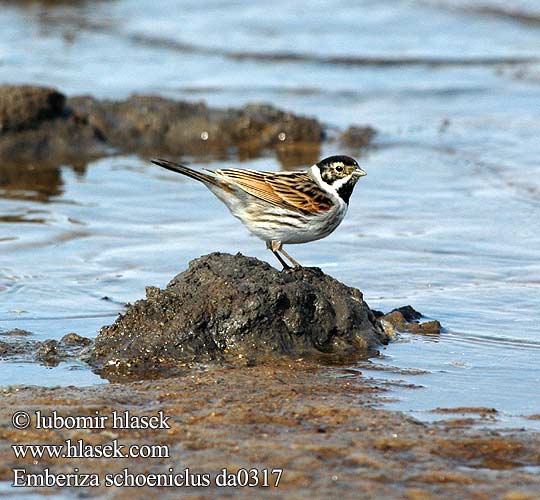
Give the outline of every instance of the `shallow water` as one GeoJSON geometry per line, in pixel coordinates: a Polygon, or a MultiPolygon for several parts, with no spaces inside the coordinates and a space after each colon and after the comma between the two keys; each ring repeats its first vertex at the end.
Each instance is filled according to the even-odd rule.
{"type": "MultiPolygon", "coordinates": [[[[494,406],[506,420],[540,412],[540,11],[536,2],[514,2],[511,11],[500,1],[364,1],[354,5],[341,1],[300,3],[280,2],[270,11],[264,2],[139,2],[124,0],[114,2],[4,3],[0,12],[0,82],[53,84],[70,95],[85,93],[118,99],[134,92],[157,93],[226,107],[259,100],[316,117],[332,126],[344,128],[351,124],[370,124],[379,130],[375,147],[360,159],[369,175],[358,184],[347,219],[333,236],[319,242],[290,248],[292,255],[306,265],[315,265],[361,290],[372,308],[385,310],[407,304],[442,322],[446,330],[438,337],[407,337],[384,349],[374,364],[428,370],[410,379],[424,389],[393,391],[399,401],[390,405],[428,419],[431,408],[459,406],[494,406]]],[[[0,329],[22,328],[34,332],[37,338],[58,338],[71,331],[94,337],[100,325],[112,322],[124,303],[144,296],[144,285],[164,285],[194,257],[214,251],[238,251],[272,261],[273,257],[201,186],[149,165],[145,159],[117,155],[82,166],[25,171],[0,164],[0,329]]],[[[0,380],[7,384],[86,384],[102,381],[79,366],[42,367],[2,362],[0,380]]],[[[280,169],[278,160],[271,155],[241,164],[249,168],[280,169]]],[[[327,144],[320,156],[338,152],[338,145],[327,144]]],[[[237,164],[233,158],[213,163],[216,168],[237,164]]],[[[534,426],[531,419],[518,424],[534,426]]]]}

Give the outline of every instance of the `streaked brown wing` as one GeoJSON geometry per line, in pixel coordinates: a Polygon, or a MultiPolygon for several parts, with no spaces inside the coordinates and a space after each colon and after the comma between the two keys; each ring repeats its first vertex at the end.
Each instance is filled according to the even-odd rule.
{"type": "Polygon", "coordinates": [[[215,174],[232,182],[251,195],[275,205],[302,212],[315,213],[327,211],[332,208],[332,202],[305,172],[288,172],[284,173],[262,172],[244,169],[224,169],[215,171],[215,174]]]}
{"type": "Polygon", "coordinates": [[[283,204],[283,201],[275,192],[269,184],[265,182],[265,174],[257,171],[238,169],[221,169],[213,172],[218,176],[234,184],[251,195],[268,202],[277,205],[283,204]]]}
{"type": "Polygon", "coordinates": [[[313,213],[324,212],[330,210],[333,205],[332,200],[315,183],[306,173],[296,173],[291,177],[284,175],[269,175],[266,180],[282,200],[289,205],[296,207],[301,210],[313,213]]]}

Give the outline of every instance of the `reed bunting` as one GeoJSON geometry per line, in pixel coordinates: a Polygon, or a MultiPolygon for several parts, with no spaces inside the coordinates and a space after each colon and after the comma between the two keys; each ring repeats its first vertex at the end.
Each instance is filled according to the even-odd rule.
{"type": "Polygon", "coordinates": [[[195,179],[206,185],[253,234],[266,242],[267,248],[273,252],[285,269],[290,268],[280,254],[287,258],[296,268],[301,266],[283,248],[283,244],[299,244],[324,238],[334,231],[342,221],[346,213],[350,197],[358,179],[366,174],[354,159],[347,156],[331,156],[310,167],[307,171],[285,172],[267,172],[244,169],[226,169],[198,171],[170,161],[159,159],[151,160],[154,164],[195,179]]]}

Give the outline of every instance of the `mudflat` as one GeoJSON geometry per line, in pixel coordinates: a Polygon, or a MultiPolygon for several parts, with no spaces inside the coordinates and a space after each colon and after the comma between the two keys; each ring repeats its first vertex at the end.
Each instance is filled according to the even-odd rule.
{"type": "Polygon", "coordinates": [[[359,375],[352,376],[298,359],[268,365],[200,368],[174,378],[87,387],[7,387],[2,389],[3,406],[0,410],[0,480],[13,481],[13,468],[39,473],[48,468],[51,474],[96,474],[101,486],[84,490],[91,496],[108,495],[112,498],[129,498],[131,489],[108,488],[105,484],[106,475],[117,474],[144,477],[159,473],[192,474],[192,479],[207,473],[211,479],[209,486],[198,487],[145,488],[147,498],[213,498],[217,496],[241,498],[336,498],[336,491],[344,499],[372,498],[427,499],[433,498],[486,499],[503,498],[509,500],[538,498],[540,479],[537,470],[540,459],[540,435],[530,432],[489,430],[469,419],[451,419],[435,424],[425,424],[399,413],[376,408],[386,388],[359,375]],[[22,410],[33,416],[37,410],[42,414],[110,416],[114,413],[141,416],[163,415],[167,423],[159,429],[113,429],[111,420],[106,428],[82,429],[13,429],[11,415],[22,410]],[[81,440],[95,449],[99,445],[162,445],[168,450],[168,458],[65,458],[15,459],[12,444],[63,444],[69,439],[73,444],[81,440]],[[272,485],[273,475],[269,486],[228,488],[216,486],[215,479],[225,467],[233,476],[239,469],[283,470],[277,489],[272,485]]]}

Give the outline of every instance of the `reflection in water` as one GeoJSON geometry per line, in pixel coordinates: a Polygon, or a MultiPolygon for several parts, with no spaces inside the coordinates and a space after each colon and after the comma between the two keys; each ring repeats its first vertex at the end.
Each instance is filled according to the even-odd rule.
{"type": "Polygon", "coordinates": [[[28,218],[28,214],[24,214],[22,215],[12,215],[0,216],[0,223],[26,223],[41,224],[45,223],[46,219],[42,218],[28,218]]]}
{"type": "MultiPolygon", "coordinates": [[[[26,200],[40,202],[48,202],[51,197],[60,196],[63,191],[63,184],[60,167],[41,164],[14,164],[12,165],[0,164],[0,199],[13,199],[26,200]]],[[[70,168],[79,175],[84,175],[86,171],[86,165],[80,164],[70,168]]]]}
{"type": "Polygon", "coordinates": [[[321,158],[321,149],[320,145],[305,145],[307,146],[298,145],[293,147],[279,148],[277,150],[277,158],[283,170],[286,170],[298,168],[305,168],[318,162],[321,158]]]}
{"type": "MultiPolygon", "coordinates": [[[[276,148],[275,152],[277,160],[283,170],[305,168],[312,165],[320,160],[321,149],[321,145],[313,143],[305,144],[298,143],[276,148]]],[[[266,151],[260,147],[261,146],[256,144],[251,147],[244,145],[234,154],[226,154],[203,157],[198,157],[197,161],[203,163],[206,161],[215,162],[215,160],[248,162],[265,156],[266,151]]]]}
{"type": "Polygon", "coordinates": [[[144,46],[171,50],[189,54],[198,54],[210,56],[217,56],[237,61],[256,61],[266,63],[304,63],[334,66],[384,67],[407,66],[447,67],[458,66],[481,66],[518,65],[528,63],[540,63],[540,57],[531,56],[523,57],[513,56],[509,57],[499,56],[463,56],[457,55],[444,57],[426,56],[389,55],[385,57],[377,56],[328,56],[290,51],[274,52],[243,50],[243,51],[226,50],[216,47],[208,47],[200,45],[174,41],[170,39],[139,34],[129,35],[129,40],[144,46]]]}
{"type": "Polygon", "coordinates": [[[62,194],[62,181],[59,167],[49,167],[30,165],[0,165],[0,197],[3,198],[29,200],[44,202],[48,201],[50,197],[62,194]]]}
{"type": "MultiPolygon", "coordinates": [[[[52,198],[63,194],[63,184],[61,172],[61,167],[42,164],[16,164],[10,165],[0,164],[0,199],[25,200],[46,203],[52,198]]],[[[320,160],[320,145],[310,145],[289,146],[277,149],[277,158],[283,169],[287,169],[310,166],[320,160]]],[[[236,161],[245,162],[261,157],[263,152],[259,146],[253,149],[242,148],[236,153],[198,157],[200,163],[220,161],[236,161]]],[[[11,214],[0,214],[0,222],[44,222],[40,219],[29,219],[25,216],[15,216],[11,214]]],[[[79,176],[85,175],[87,168],[86,164],[71,165],[70,169],[79,176]]]]}
{"type": "Polygon", "coordinates": [[[101,15],[96,17],[96,8],[98,3],[105,3],[99,0],[3,0],[2,4],[22,10],[27,21],[31,19],[38,25],[40,35],[45,37],[55,34],[59,35],[67,46],[72,45],[79,36],[85,31],[101,31],[111,29],[110,18],[105,18],[101,15]]]}
{"type": "Polygon", "coordinates": [[[532,27],[536,27],[540,26],[540,13],[537,2],[525,1],[523,6],[515,5],[520,2],[514,2],[510,8],[506,2],[496,0],[491,6],[489,1],[483,2],[479,5],[466,1],[450,2],[443,0],[430,1],[435,7],[448,9],[451,11],[460,11],[466,14],[491,17],[511,21],[522,23],[532,27]]]}

